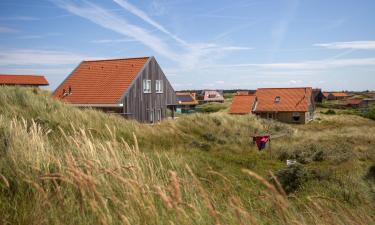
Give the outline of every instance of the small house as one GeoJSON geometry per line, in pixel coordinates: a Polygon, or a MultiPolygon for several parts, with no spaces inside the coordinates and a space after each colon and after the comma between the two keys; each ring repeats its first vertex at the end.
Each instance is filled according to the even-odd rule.
{"type": "Polygon", "coordinates": [[[328,100],[341,100],[349,97],[351,96],[347,93],[343,92],[332,92],[328,94],[327,97],[328,100]]]}
{"type": "Polygon", "coordinates": [[[179,113],[188,113],[193,112],[195,111],[195,107],[198,105],[198,101],[196,99],[196,93],[186,92],[177,92],[176,95],[176,112],[179,113]]]}
{"type": "Polygon", "coordinates": [[[0,85],[15,86],[15,85],[22,86],[37,87],[41,86],[45,86],[49,85],[48,81],[46,80],[44,76],[40,75],[14,75],[4,74],[0,74],[0,85]]]}
{"type": "Polygon", "coordinates": [[[256,101],[256,96],[247,92],[248,93],[237,93],[233,98],[232,103],[230,107],[229,112],[231,114],[238,114],[242,115],[247,114],[251,114],[254,108],[256,101]]]}
{"type": "Polygon", "coordinates": [[[167,117],[169,111],[173,112],[176,101],[176,96],[173,88],[154,57],[142,57],[140,58],[134,58],[116,59],[85,61],[81,62],[54,92],[54,97],[62,101],[78,107],[88,107],[98,109],[107,112],[121,115],[127,118],[150,123],[158,122],[167,117]]]}
{"type": "Polygon", "coordinates": [[[203,101],[204,103],[215,102],[223,103],[224,101],[223,93],[222,91],[212,90],[205,90],[204,92],[204,96],[203,101]]]}
{"type": "Polygon", "coordinates": [[[367,108],[368,106],[368,101],[366,101],[362,99],[347,99],[340,102],[338,106],[342,108],[357,108],[355,109],[363,108],[367,108]]]}
{"type": "Polygon", "coordinates": [[[293,123],[298,123],[303,124],[313,119],[314,114],[315,110],[315,104],[313,96],[311,87],[303,87],[299,88],[261,88],[257,89],[256,94],[256,101],[253,112],[257,115],[263,118],[273,119],[278,120],[282,122],[293,123]]]}

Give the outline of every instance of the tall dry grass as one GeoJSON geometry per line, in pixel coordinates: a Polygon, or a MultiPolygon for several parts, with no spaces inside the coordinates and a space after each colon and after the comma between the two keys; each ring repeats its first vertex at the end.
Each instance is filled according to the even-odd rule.
{"type": "Polygon", "coordinates": [[[79,110],[52,100],[46,93],[39,90],[16,88],[0,88],[0,224],[370,224],[374,223],[373,193],[369,183],[363,181],[362,177],[373,156],[371,144],[374,136],[370,132],[375,126],[353,116],[348,123],[340,117],[325,117],[319,123],[296,127],[250,117],[234,117],[222,113],[184,116],[175,121],[166,121],[155,126],[144,125],[91,110],[79,110]],[[323,162],[310,162],[306,167],[335,169],[333,177],[325,180],[313,180],[303,186],[297,193],[287,196],[273,174],[269,172],[285,166],[277,157],[284,152],[301,151],[305,153],[323,150],[327,157],[323,162]],[[286,138],[272,143],[275,156],[269,160],[268,153],[256,152],[254,147],[249,145],[249,134],[261,132],[285,132],[289,134],[286,138]],[[353,158],[342,157],[335,151],[343,148],[343,153],[354,154],[353,158]],[[360,141],[364,141],[359,151],[350,149],[360,141]],[[346,140],[351,134],[359,139],[352,143],[346,140]],[[360,132],[361,127],[365,127],[368,132],[360,132]],[[336,135],[334,130],[343,131],[336,135]],[[315,140],[322,140],[317,146],[315,140]]]}
{"type": "MultiPolygon", "coordinates": [[[[135,135],[134,144],[130,146],[125,140],[116,140],[116,131],[108,126],[106,133],[113,138],[108,141],[101,141],[94,138],[90,130],[72,126],[70,135],[61,129],[58,131],[66,144],[60,149],[53,149],[49,137],[51,130],[47,130],[31,120],[30,124],[21,118],[9,121],[0,116],[0,128],[5,134],[6,149],[2,149],[1,160],[1,182],[0,189],[2,224],[268,224],[369,224],[375,221],[373,216],[350,210],[337,201],[319,196],[309,196],[306,201],[297,206],[285,194],[280,186],[275,186],[266,179],[249,170],[243,170],[243,173],[263,186],[246,187],[250,189],[257,188],[259,192],[254,209],[245,207],[243,202],[251,200],[237,196],[231,186],[227,190],[229,197],[218,202],[213,200],[212,193],[202,184],[203,180],[195,174],[189,165],[182,166],[174,162],[166,155],[161,154],[147,155],[139,149],[135,135]]],[[[221,179],[225,182],[230,181],[225,176],[217,173],[216,179],[221,179]]]]}

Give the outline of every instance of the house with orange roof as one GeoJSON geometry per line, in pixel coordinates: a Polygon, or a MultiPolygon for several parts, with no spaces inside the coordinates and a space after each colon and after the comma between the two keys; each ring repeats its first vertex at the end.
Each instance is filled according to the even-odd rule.
{"type": "Polygon", "coordinates": [[[327,97],[328,100],[341,100],[349,97],[351,96],[347,93],[343,92],[332,92],[328,94],[327,97]]]}
{"type": "Polygon", "coordinates": [[[195,107],[199,104],[196,98],[196,93],[190,92],[177,92],[176,95],[176,112],[179,113],[188,113],[193,112],[195,111],[195,107]]]}
{"type": "Polygon", "coordinates": [[[0,85],[4,85],[13,86],[17,85],[20,86],[30,86],[34,87],[45,86],[49,85],[49,84],[45,77],[41,75],[16,75],[4,74],[0,74],[0,85]]]}
{"type": "Polygon", "coordinates": [[[261,88],[257,89],[256,94],[256,101],[253,112],[257,115],[263,118],[273,119],[278,120],[282,122],[293,123],[298,123],[303,124],[313,119],[314,114],[315,110],[315,104],[313,96],[311,87],[302,87],[298,88],[261,88]]]}
{"type": "Polygon", "coordinates": [[[87,107],[99,109],[104,111],[121,115],[127,118],[150,123],[158,122],[167,117],[169,109],[173,112],[176,102],[176,95],[173,88],[154,57],[142,57],[138,58],[131,58],[102,60],[82,61],[73,71],[57,88],[53,94],[55,98],[72,105],[79,107],[87,107]]]}
{"type": "Polygon", "coordinates": [[[232,103],[230,107],[229,112],[231,114],[238,114],[240,115],[251,114],[254,108],[256,101],[256,96],[253,94],[251,94],[243,92],[237,92],[237,93],[233,98],[232,103]]]}

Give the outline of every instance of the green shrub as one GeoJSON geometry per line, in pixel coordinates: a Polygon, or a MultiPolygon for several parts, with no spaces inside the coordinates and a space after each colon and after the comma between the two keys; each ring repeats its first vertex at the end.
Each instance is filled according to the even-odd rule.
{"type": "Polygon", "coordinates": [[[290,193],[294,192],[298,190],[302,184],[306,182],[308,178],[308,171],[304,168],[303,164],[295,163],[283,169],[279,170],[276,172],[276,176],[286,193],[290,193]]]}
{"type": "Polygon", "coordinates": [[[334,110],[330,109],[329,109],[326,111],[321,113],[328,115],[335,115],[336,113],[334,110]]]}
{"type": "Polygon", "coordinates": [[[225,104],[221,103],[206,103],[201,105],[200,105],[196,107],[196,111],[198,112],[205,113],[210,113],[217,112],[221,110],[225,109],[228,107],[225,104]]]}
{"type": "Polygon", "coordinates": [[[365,177],[366,179],[370,180],[375,181],[375,164],[371,166],[369,167],[371,168],[369,168],[367,173],[365,177]]]}

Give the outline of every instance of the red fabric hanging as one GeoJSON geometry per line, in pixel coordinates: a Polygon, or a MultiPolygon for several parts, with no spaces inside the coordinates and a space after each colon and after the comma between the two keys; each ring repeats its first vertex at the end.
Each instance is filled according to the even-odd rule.
{"type": "Polygon", "coordinates": [[[261,150],[265,148],[266,144],[270,139],[270,136],[268,135],[264,135],[262,136],[257,136],[253,137],[253,141],[255,142],[258,148],[258,150],[261,150]]]}

